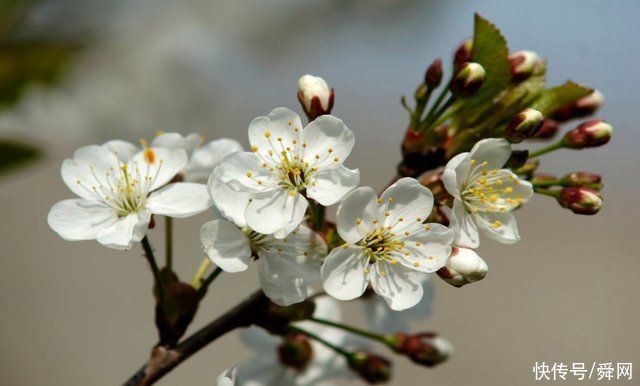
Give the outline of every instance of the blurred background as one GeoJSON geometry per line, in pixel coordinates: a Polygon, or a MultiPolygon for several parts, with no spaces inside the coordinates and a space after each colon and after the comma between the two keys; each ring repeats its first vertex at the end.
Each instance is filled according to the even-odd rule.
{"type": "MultiPolygon", "coordinates": [[[[77,147],[116,138],[133,141],[152,137],[157,130],[202,133],[209,139],[225,136],[247,143],[245,131],[251,119],[281,105],[299,110],[295,95],[298,76],[307,73],[323,76],[336,91],[335,113],[356,133],[357,142],[346,166],[361,169],[362,183],[380,190],[394,173],[408,116],[399,103],[400,94],[411,95],[429,63],[439,55],[448,63],[457,44],[472,34],[474,12],[479,12],[503,30],[512,50],[530,49],[549,59],[548,84],[555,85],[569,78],[600,89],[608,98],[600,114],[616,128],[612,142],[606,147],[583,152],[559,151],[545,158],[540,170],[560,175],[574,171],[590,171],[605,175],[605,207],[594,217],[575,216],[548,197],[538,196],[517,215],[523,241],[512,247],[484,241],[480,251],[491,267],[488,277],[481,282],[458,290],[435,278],[436,295],[432,317],[414,326],[416,331],[434,330],[451,339],[457,351],[445,365],[428,370],[398,358],[393,385],[534,385],[534,362],[632,362],[640,366],[639,243],[637,230],[640,132],[637,127],[639,70],[640,4],[636,1],[422,1],[402,0],[248,1],[0,0],[0,137],[2,164],[16,167],[0,169],[0,255],[0,385],[111,385],[123,383],[146,359],[156,338],[149,274],[139,251],[117,252],[90,242],[66,243],[47,227],[46,214],[53,203],[72,196],[59,177],[60,163],[77,147]]],[[[234,332],[210,346],[163,379],[159,385],[211,385],[221,371],[249,356],[234,332]]],[[[190,331],[219,315],[257,287],[255,272],[243,275],[223,275],[215,282],[190,331]]],[[[189,282],[202,257],[197,229],[211,217],[207,214],[176,222],[177,272],[189,282]]],[[[363,323],[362,309],[358,303],[344,304],[349,322],[363,323]]],[[[162,254],[162,225],[149,236],[162,254]]]]}

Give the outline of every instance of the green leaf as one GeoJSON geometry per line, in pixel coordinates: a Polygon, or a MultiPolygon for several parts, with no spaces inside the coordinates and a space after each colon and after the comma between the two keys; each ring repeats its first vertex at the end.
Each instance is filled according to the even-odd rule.
{"type": "Polygon", "coordinates": [[[566,106],[587,95],[594,91],[591,88],[581,85],[569,80],[562,85],[545,90],[541,94],[535,101],[531,107],[534,108],[542,112],[545,116],[553,112],[562,107],[566,106]]]}
{"type": "Polygon", "coordinates": [[[40,155],[40,151],[36,148],[30,145],[12,140],[0,140],[0,173],[4,173],[14,168],[22,165],[30,161],[35,160],[40,155]]]}
{"type": "Polygon", "coordinates": [[[485,104],[490,103],[504,91],[509,86],[510,80],[510,63],[508,59],[509,51],[506,40],[498,28],[493,24],[476,13],[475,21],[472,57],[474,62],[481,64],[484,68],[486,73],[485,80],[478,93],[465,103],[465,108],[473,109],[485,104]]]}

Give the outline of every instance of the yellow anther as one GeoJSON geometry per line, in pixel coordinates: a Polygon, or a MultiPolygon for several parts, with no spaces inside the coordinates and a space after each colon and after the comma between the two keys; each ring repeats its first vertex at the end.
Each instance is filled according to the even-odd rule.
{"type": "Polygon", "coordinates": [[[393,202],[393,198],[391,197],[390,197],[387,199],[389,203],[393,202]]]}
{"type": "Polygon", "coordinates": [[[514,193],[513,192],[513,188],[511,187],[508,187],[504,188],[503,192],[506,194],[514,193]]]}
{"type": "Polygon", "coordinates": [[[503,180],[501,179],[497,179],[495,182],[496,185],[501,186],[503,184],[503,180]]]}
{"type": "Polygon", "coordinates": [[[434,256],[428,256],[428,260],[434,260],[434,256]]]}
{"type": "Polygon", "coordinates": [[[362,219],[360,218],[359,217],[356,221],[357,225],[360,225],[362,223],[362,219]]]}
{"type": "Polygon", "coordinates": [[[265,131],[264,134],[266,138],[269,138],[271,135],[272,134],[268,131],[265,131]]]}
{"type": "Polygon", "coordinates": [[[267,166],[268,168],[268,165],[265,161],[263,164],[262,162],[262,167],[266,168],[267,166]]]}
{"type": "Polygon", "coordinates": [[[422,218],[421,217],[417,217],[416,220],[418,222],[422,222],[422,218]]]}
{"type": "Polygon", "coordinates": [[[405,218],[401,217],[399,218],[398,219],[399,223],[400,222],[404,221],[404,219],[405,218]]]}
{"type": "Polygon", "coordinates": [[[251,148],[253,152],[256,152],[260,149],[256,146],[252,146],[251,148]]]}
{"type": "Polygon", "coordinates": [[[272,150],[268,150],[269,157],[270,156],[274,155],[273,154],[273,151],[272,150]]]}
{"type": "Polygon", "coordinates": [[[486,167],[488,163],[489,162],[485,161],[480,164],[482,167],[486,167]]]}
{"type": "Polygon", "coordinates": [[[249,170],[246,174],[247,177],[250,178],[252,177],[252,174],[249,170]]]}
{"type": "Polygon", "coordinates": [[[154,151],[150,148],[147,148],[144,153],[144,157],[146,161],[150,164],[152,164],[154,163],[156,158],[155,155],[154,151]]]}
{"type": "Polygon", "coordinates": [[[416,246],[419,247],[422,245],[420,242],[416,242],[416,246]]]}
{"type": "Polygon", "coordinates": [[[431,230],[431,227],[428,225],[427,225],[423,228],[427,231],[431,230]]]}
{"type": "Polygon", "coordinates": [[[367,268],[364,268],[363,271],[366,275],[367,274],[371,271],[367,268]]]}
{"type": "Polygon", "coordinates": [[[328,153],[332,153],[333,151],[333,149],[332,148],[328,148],[328,153]]]}
{"type": "Polygon", "coordinates": [[[307,143],[303,143],[302,146],[304,148],[308,147],[307,146],[307,143]]]}
{"type": "Polygon", "coordinates": [[[308,256],[310,254],[306,251],[304,252],[303,253],[304,256],[308,256]]]}
{"type": "Polygon", "coordinates": [[[290,122],[289,120],[288,125],[291,126],[292,124],[291,120],[290,122]]]}
{"type": "Polygon", "coordinates": [[[294,130],[295,132],[299,132],[299,128],[297,127],[295,127],[294,130]]]}
{"type": "Polygon", "coordinates": [[[277,137],[277,141],[282,142],[283,138],[281,137],[277,137]]]}
{"type": "Polygon", "coordinates": [[[471,159],[470,161],[470,165],[473,166],[478,162],[474,159],[471,159]]]}
{"type": "Polygon", "coordinates": [[[492,224],[492,227],[496,229],[500,227],[501,225],[502,227],[502,225],[501,221],[497,220],[492,224]]]}
{"type": "Polygon", "coordinates": [[[290,196],[295,196],[296,192],[295,190],[290,190],[289,193],[290,196]]]}
{"type": "Polygon", "coordinates": [[[420,263],[416,261],[416,262],[413,263],[414,268],[415,267],[417,267],[421,264],[420,263]]]}
{"type": "Polygon", "coordinates": [[[349,245],[345,243],[346,244],[343,244],[342,248],[346,250],[347,249],[349,248],[349,245]]]}
{"type": "Polygon", "coordinates": [[[380,198],[377,199],[378,204],[381,204],[382,203],[382,199],[380,198]]]}
{"type": "Polygon", "coordinates": [[[472,210],[473,213],[476,214],[478,213],[479,209],[474,207],[472,210]]]}
{"type": "Polygon", "coordinates": [[[409,236],[410,234],[410,232],[406,231],[404,233],[405,236],[409,236]]]}
{"type": "Polygon", "coordinates": [[[319,154],[315,154],[314,158],[315,157],[317,159],[321,158],[320,157],[320,155],[319,154]]]}
{"type": "Polygon", "coordinates": [[[260,180],[257,180],[257,182],[260,186],[261,185],[264,183],[260,180]]]}
{"type": "Polygon", "coordinates": [[[390,212],[389,211],[385,211],[387,212],[384,212],[384,216],[386,217],[390,216],[390,212]]]}
{"type": "Polygon", "coordinates": [[[497,196],[495,195],[491,195],[489,200],[490,200],[491,203],[495,203],[497,200],[497,196]]]}
{"type": "Polygon", "coordinates": [[[339,161],[339,157],[334,157],[333,161],[334,159],[334,162],[338,162],[339,161]]]}
{"type": "Polygon", "coordinates": [[[294,145],[298,143],[298,140],[297,139],[293,139],[292,143],[294,144],[294,145]]]}
{"type": "Polygon", "coordinates": [[[390,260],[390,262],[392,265],[396,265],[398,263],[397,259],[394,258],[390,260]]]}

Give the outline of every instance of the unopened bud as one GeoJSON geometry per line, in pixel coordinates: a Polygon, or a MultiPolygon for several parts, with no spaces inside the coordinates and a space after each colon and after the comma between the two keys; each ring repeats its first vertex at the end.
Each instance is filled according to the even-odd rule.
{"type": "Polygon", "coordinates": [[[443,280],[456,287],[460,287],[483,279],[488,271],[488,265],[471,249],[454,247],[451,255],[447,261],[446,265],[436,272],[443,280]]]}
{"type": "Polygon", "coordinates": [[[602,180],[600,175],[587,172],[575,172],[567,175],[562,178],[560,182],[565,186],[570,187],[579,187],[583,186],[598,190],[602,189],[602,180]]]}
{"type": "Polygon", "coordinates": [[[603,120],[601,119],[595,119],[582,124],[565,134],[563,141],[566,147],[574,149],[579,149],[602,146],[610,141],[612,133],[612,126],[603,120]]]}
{"type": "Polygon", "coordinates": [[[481,87],[484,82],[486,72],[480,64],[472,62],[468,62],[463,64],[452,80],[450,85],[451,91],[456,97],[463,98],[474,95],[481,87]]]}
{"type": "Polygon", "coordinates": [[[506,129],[506,138],[512,143],[519,143],[528,138],[536,134],[540,129],[543,123],[543,116],[541,112],[537,110],[529,108],[526,108],[515,116],[508,125],[506,129]]]}
{"type": "Polygon", "coordinates": [[[428,89],[427,85],[423,83],[417,89],[414,95],[414,97],[417,102],[424,102],[426,99],[428,89]]]}
{"type": "Polygon", "coordinates": [[[442,61],[438,58],[429,66],[425,75],[425,83],[429,88],[434,89],[438,87],[441,83],[443,76],[442,65],[442,61]]]}
{"type": "Polygon", "coordinates": [[[473,39],[469,38],[460,44],[456,50],[454,56],[454,70],[458,69],[465,63],[472,61],[472,57],[473,39]]]}
{"type": "Polygon", "coordinates": [[[348,356],[348,364],[350,368],[366,381],[371,384],[383,383],[388,382],[391,377],[392,371],[392,365],[390,361],[383,357],[362,351],[359,351],[348,356]]]}
{"type": "Polygon", "coordinates": [[[537,64],[540,62],[540,58],[536,52],[524,50],[523,51],[519,51],[509,55],[511,77],[512,81],[517,82],[524,80],[530,77],[535,69],[537,64]]]}
{"type": "Polygon", "coordinates": [[[535,138],[546,139],[551,138],[555,136],[559,130],[560,126],[559,126],[558,122],[552,119],[544,119],[541,127],[538,131],[534,136],[535,138]]]}
{"type": "Polygon", "coordinates": [[[597,213],[602,206],[603,200],[599,193],[593,189],[585,187],[566,187],[560,191],[558,201],[562,207],[570,209],[573,213],[585,215],[592,215],[597,213]]]}
{"type": "Polygon", "coordinates": [[[334,103],[334,92],[322,78],[310,75],[303,75],[298,82],[298,99],[302,106],[305,113],[310,121],[312,121],[321,115],[330,114],[334,103]]]}
{"type": "Polygon", "coordinates": [[[311,360],[313,353],[312,347],[307,336],[303,334],[294,333],[285,336],[282,343],[278,347],[278,354],[280,362],[284,365],[299,370],[303,370],[311,360]]]}
{"type": "Polygon", "coordinates": [[[407,356],[415,363],[425,366],[431,367],[439,364],[445,361],[453,353],[453,346],[444,338],[434,333],[423,333],[411,335],[401,333],[387,337],[387,343],[394,351],[407,356]]]}
{"type": "Polygon", "coordinates": [[[551,116],[558,121],[566,121],[571,119],[584,117],[595,113],[604,103],[605,97],[599,90],[594,90],[594,91],[570,104],[562,107],[552,113],[551,116]]]}

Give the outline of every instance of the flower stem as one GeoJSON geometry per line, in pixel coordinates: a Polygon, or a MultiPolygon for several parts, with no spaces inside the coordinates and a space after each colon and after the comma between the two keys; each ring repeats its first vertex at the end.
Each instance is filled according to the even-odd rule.
{"type": "Polygon", "coordinates": [[[564,143],[562,140],[555,143],[531,153],[530,154],[528,158],[531,159],[550,152],[564,147],[564,143]]]}
{"type": "Polygon", "coordinates": [[[172,270],[173,260],[173,220],[171,217],[165,216],[165,239],[166,267],[172,270]]]}
{"type": "MultiPolygon", "coordinates": [[[[442,102],[449,91],[449,87],[448,86],[449,82],[446,87],[444,87],[440,94],[434,103],[429,110],[425,119],[425,123],[430,122],[435,112],[439,107],[439,106],[442,102]]],[[[424,131],[422,130],[418,130],[416,127],[416,131],[424,131]]],[[[425,130],[429,128],[427,126],[425,130]]]]}
{"type": "Polygon", "coordinates": [[[197,289],[201,286],[202,282],[202,277],[204,276],[211,265],[211,260],[205,257],[202,262],[197,271],[194,277],[192,283],[192,288],[193,286],[196,290],[197,289]]]}
{"type": "Polygon", "coordinates": [[[451,95],[443,105],[432,115],[430,119],[425,120],[426,127],[425,131],[430,129],[440,116],[449,109],[457,99],[454,95],[451,95]]]}
{"type": "Polygon", "coordinates": [[[559,197],[560,192],[558,191],[551,191],[547,189],[535,188],[534,189],[535,193],[536,193],[552,197],[557,198],[559,197]]]}
{"type": "Polygon", "coordinates": [[[164,295],[164,291],[160,275],[160,271],[154,256],[153,250],[146,235],[141,241],[142,246],[144,251],[144,255],[149,264],[153,274],[154,278],[155,286],[157,291],[158,297],[158,301],[161,305],[164,295]]]}
{"type": "Polygon", "coordinates": [[[306,335],[311,338],[331,349],[345,357],[349,357],[353,354],[337,346],[315,334],[294,326],[287,327],[292,331],[302,334],[306,335]]]}
{"type": "Polygon", "coordinates": [[[206,279],[202,280],[201,279],[202,283],[198,290],[203,296],[205,294],[210,284],[223,272],[221,268],[217,267],[206,279]]]}
{"type": "Polygon", "coordinates": [[[335,322],[328,320],[312,317],[307,320],[322,324],[343,330],[349,332],[374,340],[384,343],[386,342],[385,338],[381,335],[377,334],[354,327],[335,322]]]}

